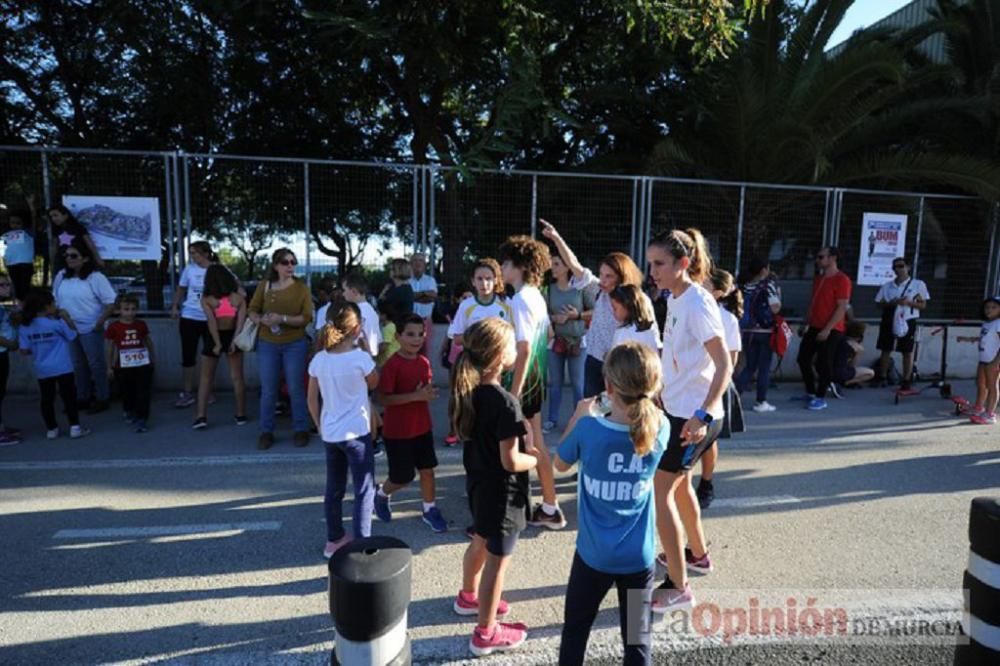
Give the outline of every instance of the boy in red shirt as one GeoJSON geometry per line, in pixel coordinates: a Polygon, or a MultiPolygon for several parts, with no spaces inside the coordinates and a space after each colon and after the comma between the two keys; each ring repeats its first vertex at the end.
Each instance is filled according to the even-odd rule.
{"type": "Polygon", "coordinates": [[[804,380],[808,397],[807,408],[815,411],[827,408],[825,396],[832,380],[835,354],[844,334],[847,313],[852,287],[851,279],[838,269],[839,250],[834,247],[824,247],[816,256],[816,262],[819,273],[813,280],[812,298],[806,318],[807,330],[803,335],[797,360],[804,380]]]}
{"type": "Polygon", "coordinates": [[[108,375],[117,381],[122,397],[125,421],[135,424],[135,433],[146,432],[151,396],[153,365],[153,344],[146,323],[136,318],[139,303],[135,296],[125,295],[119,299],[119,318],[105,330],[108,375]]]}
{"type": "Polygon", "coordinates": [[[408,485],[419,474],[423,506],[422,513],[423,521],[436,533],[448,531],[447,523],[436,506],[435,469],[438,464],[435,451],[430,413],[428,402],[437,397],[437,391],[432,385],[432,371],[430,362],[421,352],[425,339],[425,322],[419,315],[411,314],[398,323],[396,338],[401,348],[387,360],[381,371],[377,397],[385,409],[382,429],[389,469],[387,480],[378,488],[375,499],[375,514],[382,521],[391,522],[390,496],[408,485]]]}

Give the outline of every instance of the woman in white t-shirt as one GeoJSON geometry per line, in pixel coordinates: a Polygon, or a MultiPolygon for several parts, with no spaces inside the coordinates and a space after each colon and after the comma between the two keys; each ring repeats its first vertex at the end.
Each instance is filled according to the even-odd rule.
{"type": "Polygon", "coordinates": [[[53,282],[53,291],[58,308],[68,313],[79,336],[69,343],[73,360],[78,403],[90,404],[90,413],[96,413],[106,410],[110,402],[110,386],[107,373],[104,336],[104,324],[113,312],[117,295],[107,278],[97,269],[94,255],[87,244],[80,239],[74,239],[70,244],[62,249],[66,267],[57,273],[53,282]]]}
{"type": "Polygon", "coordinates": [[[643,275],[630,257],[620,252],[612,252],[602,258],[597,276],[583,266],[553,225],[543,220],[539,220],[543,235],[555,245],[563,261],[572,271],[571,288],[582,289],[594,299],[594,306],[585,338],[586,356],[584,363],[584,398],[594,397],[604,391],[604,381],[602,369],[604,358],[613,345],[614,334],[618,326],[613,314],[609,294],[619,285],[633,285],[642,289],[643,275]]]}
{"type": "Polygon", "coordinates": [[[652,277],[659,288],[669,290],[668,313],[663,334],[662,366],[664,387],[660,397],[671,426],[671,437],[654,479],[657,504],[657,527],[667,562],[668,576],[654,594],[653,611],[660,613],[691,606],[694,600],[687,578],[687,568],[706,573],[713,570],[702,527],[699,505],[690,481],[690,471],[701,455],[715,440],[720,430],[723,414],[722,399],[732,376],[732,363],[727,348],[719,306],[701,284],[711,271],[711,261],[703,236],[697,229],[675,230],[657,235],[647,249],[647,259],[652,277]],[[689,547],[684,549],[685,532],[689,547]]]}
{"type": "Polygon", "coordinates": [[[195,389],[195,371],[198,355],[198,342],[202,341],[203,352],[211,351],[212,345],[208,339],[207,317],[201,305],[205,276],[208,266],[219,261],[208,241],[194,241],[188,247],[190,262],[183,270],[171,306],[171,318],[179,318],[179,328],[182,357],[183,389],[175,403],[175,407],[181,408],[194,405],[197,400],[195,389]]]}
{"type": "Polygon", "coordinates": [[[650,300],[639,288],[633,285],[621,285],[613,290],[609,295],[614,317],[619,326],[614,332],[612,348],[630,340],[643,344],[658,355],[662,347],[659,331],[656,326],[656,317],[650,300]]]}

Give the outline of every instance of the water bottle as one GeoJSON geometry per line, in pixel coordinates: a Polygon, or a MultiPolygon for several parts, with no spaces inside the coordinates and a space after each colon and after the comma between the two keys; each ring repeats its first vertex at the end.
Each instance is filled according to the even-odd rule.
{"type": "Polygon", "coordinates": [[[595,399],[591,405],[590,410],[591,415],[595,417],[606,417],[611,411],[612,406],[610,398],[607,393],[602,391],[595,399]]]}

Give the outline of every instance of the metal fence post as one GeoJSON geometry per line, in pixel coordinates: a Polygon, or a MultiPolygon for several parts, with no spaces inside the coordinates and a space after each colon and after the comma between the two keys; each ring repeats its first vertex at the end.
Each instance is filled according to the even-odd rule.
{"type": "MultiPolygon", "coordinates": [[[[913,277],[917,277],[920,254],[920,247],[925,209],[925,197],[921,196],[919,202],[917,221],[917,225],[914,255],[912,261],[912,273],[913,277]]],[[[905,240],[904,242],[904,252],[905,250],[905,240]]]]}
{"type": "Polygon", "coordinates": [[[645,249],[649,244],[651,237],[651,232],[653,220],[653,200],[655,181],[647,177],[647,202],[643,241],[639,249],[642,261],[642,266],[644,273],[647,268],[645,254],[645,249]]]}
{"type": "Polygon", "coordinates": [[[537,178],[537,174],[532,176],[532,188],[531,211],[530,227],[531,231],[531,236],[535,238],[537,231],[537,187],[538,183],[537,178]]]}
{"type": "MultiPolygon", "coordinates": [[[[42,182],[43,184],[43,199],[45,203],[46,212],[45,216],[47,235],[49,246],[46,250],[46,254],[48,258],[48,267],[50,272],[54,272],[55,262],[55,252],[54,248],[59,246],[52,243],[52,224],[50,216],[48,214],[48,209],[52,206],[51,193],[51,185],[47,153],[44,146],[41,151],[42,182]]],[[[50,275],[45,275],[43,278],[47,285],[50,275]]]]}
{"type": "Polygon", "coordinates": [[[170,159],[169,154],[164,153],[163,158],[164,165],[165,209],[168,226],[168,241],[169,261],[170,281],[171,287],[175,286],[177,282],[176,277],[176,254],[175,231],[173,215],[173,206],[170,159]]]}
{"type": "Polygon", "coordinates": [[[435,190],[436,172],[436,167],[429,167],[428,179],[429,199],[428,205],[429,211],[429,237],[427,241],[429,250],[429,257],[430,275],[433,277],[435,273],[436,255],[436,243],[435,239],[436,221],[436,194],[435,190]]]}
{"type": "Polygon", "coordinates": [[[312,286],[311,253],[310,229],[311,223],[310,198],[310,178],[309,163],[304,161],[303,166],[304,189],[303,187],[304,207],[304,223],[305,245],[305,259],[306,281],[311,290],[312,286]]]}
{"type": "Polygon", "coordinates": [[[992,209],[992,228],[990,238],[990,251],[989,249],[990,264],[984,288],[984,299],[995,295],[1000,294],[1000,252],[998,252],[998,245],[1000,245],[1000,202],[994,202],[992,209]]]}
{"type": "Polygon", "coordinates": [[[192,220],[189,169],[187,156],[183,154],[183,165],[182,170],[183,176],[184,198],[185,209],[184,213],[185,235],[189,240],[192,236],[192,220]]]}
{"type": "Polygon", "coordinates": [[[745,211],[746,185],[741,185],[740,190],[740,198],[736,245],[736,253],[734,274],[738,276],[740,274],[741,262],[742,245],[745,211]]]}
{"type": "Polygon", "coordinates": [[[634,219],[635,249],[634,256],[639,259],[638,266],[643,267],[642,257],[639,248],[644,233],[644,229],[646,206],[646,178],[638,178],[636,182],[638,202],[638,208],[634,219]]]}
{"type": "Polygon", "coordinates": [[[178,237],[179,263],[182,271],[187,264],[187,250],[188,240],[184,233],[182,212],[181,207],[181,182],[179,178],[178,153],[176,151],[171,158],[172,167],[172,176],[174,205],[173,209],[175,217],[175,229],[178,237]]]}
{"type": "Polygon", "coordinates": [[[630,253],[633,257],[638,256],[637,241],[638,234],[637,223],[638,184],[640,179],[634,177],[633,182],[631,217],[631,230],[630,253]]]}
{"type": "Polygon", "coordinates": [[[412,224],[411,239],[414,253],[416,250],[417,242],[419,211],[419,187],[418,183],[420,170],[420,166],[413,166],[413,179],[412,224]]]}

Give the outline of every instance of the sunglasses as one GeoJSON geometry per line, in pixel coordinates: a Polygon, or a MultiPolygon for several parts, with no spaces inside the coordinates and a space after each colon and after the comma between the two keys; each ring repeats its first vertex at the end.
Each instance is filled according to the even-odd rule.
{"type": "Polygon", "coordinates": [[[279,262],[277,262],[281,265],[288,266],[297,266],[297,260],[293,259],[287,259],[279,262]]]}

